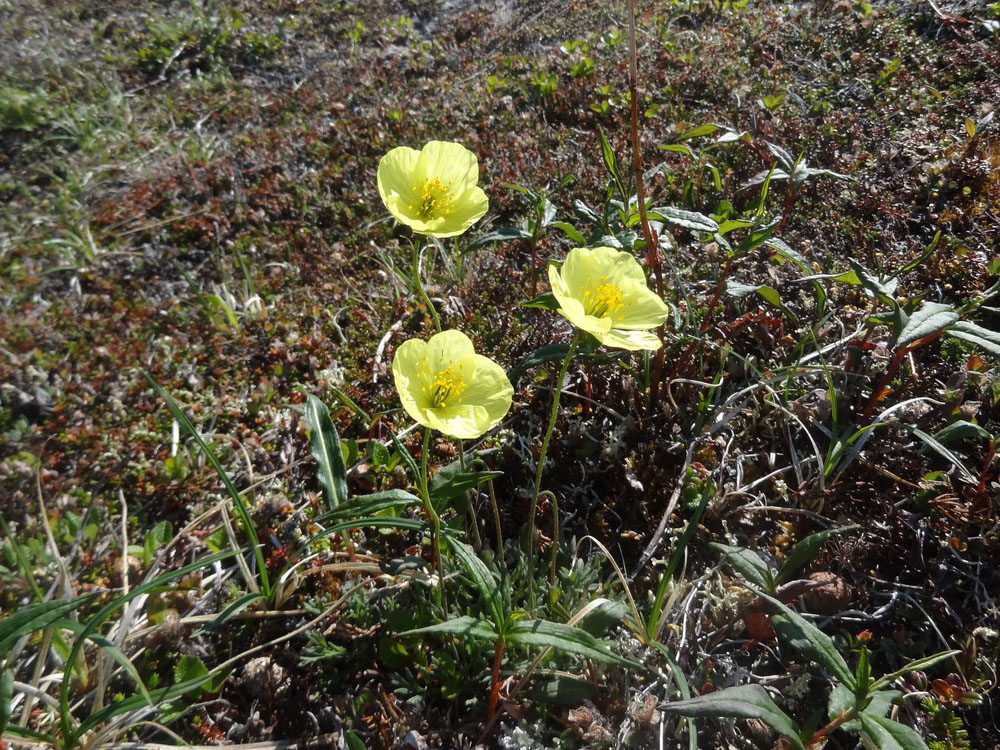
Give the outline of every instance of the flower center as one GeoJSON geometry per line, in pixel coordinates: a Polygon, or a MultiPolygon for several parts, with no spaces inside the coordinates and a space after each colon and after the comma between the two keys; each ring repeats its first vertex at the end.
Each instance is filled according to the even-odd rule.
{"type": "Polygon", "coordinates": [[[428,393],[433,408],[442,408],[461,396],[466,387],[466,381],[458,371],[452,365],[436,373],[430,386],[425,386],[424,391],[428,393]]]}
{"type": "Polygon", "coordinates": [[[423,184],[412,188],[414,195],[414,202],[409,204],[409,209],[417,214],[422,220],[427,220],[450,214],[454,199],[449,194],[450,183],[443,185],[438,178],[426,179],[423,184]]]}
{"type": "Polygon", "coordinates": [[[610,317],[623,307],[623,301],[624,293],[618,286],[607,282],[607,277],[603,277],[601,284],[594,288],[584,292],[585,313],[594,317],[610,317]]]}

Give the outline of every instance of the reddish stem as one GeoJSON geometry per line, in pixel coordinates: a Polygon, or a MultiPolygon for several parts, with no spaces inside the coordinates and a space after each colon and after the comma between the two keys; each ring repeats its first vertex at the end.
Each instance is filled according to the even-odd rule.
{"type": "Polygon", "coordinates": [[[887,385],[895,376],[899,369],[905,356],[920,347],[941,336],[944,331],[937,331],[913,342],[896,351],[886,371],[873,392],[862,414],[863,420],[867,423],[879,401],[884,397],[887,385]]]}
{"type": "Polygon", "coordinates": [[[491,682],[491,688],[488,707],[488,720],[492,721],[495,715],[499,699],[500,683],[500,672],[503,650],[504,652],[504,642],[502,638],[496,641],[493,668],[491,682]]]}
{"type": "Polygon", "coordinates": [[[974,512],[978,511],[984,503],[984,499],[986,495],[986,489],[989,476],[989,468],[996,454],[996,444],[992,439],[989,443],[989,449],[981,471],[978,485],[974,497],[972,507],[974,512]]]}

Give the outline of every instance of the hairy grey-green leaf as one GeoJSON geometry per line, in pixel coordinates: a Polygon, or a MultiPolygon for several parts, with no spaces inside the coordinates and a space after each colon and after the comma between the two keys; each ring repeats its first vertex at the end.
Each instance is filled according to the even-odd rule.
{"type": "Polygon", "coordinates": [[[789,739],[797,750],[805,750],[793,721],[774,702],[765,689],[758,685],[742,685],[699,696],[687,700],[661,704],[657,707],[661,712],[678,714],[683,716],[705,718],[725,717],[734,718],[757,719],[764,722],[773,729],[789,739]]]}
{"type": "Polygon", "coordinates": [[[912,313],[899,335],[896,343],[897,347],[904,347],[921,339],[947,328],[959,320],[959,314],[954,308],[945,304],[925,301],[920,309],[912,313]]]}

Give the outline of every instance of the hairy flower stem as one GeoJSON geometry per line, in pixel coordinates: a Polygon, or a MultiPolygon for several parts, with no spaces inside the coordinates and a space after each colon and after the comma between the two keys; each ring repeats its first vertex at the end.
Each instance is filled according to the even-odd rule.
{"type": "MultiPolygon", "coordinates": [[[[546,456],[558,415],[558,409],[564,381],[567,373],[569,364],[578,346],[578,336],[574,335],[567,352],[556,380],[552,407],[549,422],[543,440],[537,465],[534,486],[528,519],[527,556],[527,577],[529,600],[529,608],[533,611],[535,603],[533,579],[535,536],[535,520],[546,456]]],[[[554,538],[553,545],[558,542],[554,538]]]]}
{"type": "MultiPolygon", "coordinates": [[[[634,173],[635,171],[637,205],[646,251],[647,266],[654,275],[657,294],[662,298],[664,293],[662,266],[658,249],[657,239],[651,229],[646,211],[646,203],[639,132],[638,89],[638,68],[635,11],[635,0],[628,0],[629,20],[629,78],[631,141],[634,173]]],[[[655,404],[658,400],[658,393],[662,378],[664,354],[662,347],[655,355],[650,382],[650,401],[655,404]]],[[[660,326],[657,333],[662,341],[665,333],[665,326],[660,326]]],[[[622,196],[628,203],[627,196],[622,196]]]]}
{"type": "Polygon", "coordinates": [[[429,492],[427,463],[431,444],[431,428],[425,428],[422,452],[421,457],[420,490],[425,510],[432,523],[432,537],[431,542],[433,557],[433,571],[438,577],[438,586],[435,596],[435,603],[442,608],[446,617],[447,607],[441,538],[441,520],[432,503],[429,492]]]}
{"type": "Polygon", "coordinates": [[[417,293],[426,306],[433,320],[435,327],[438,332],[442,331],[441,323],[438,314],[424,288],[420,276],[419,262],[420,254],[420,248],[418,244],[414,242],[412,243],[412,266],[411,271],[414,285],[417,293]]]}
{"type": "MultiPolygon", "coordinates": [[[[478,526],[478,520],[470,496],[470,491],[463,494],[463,512],[468,525],[474,549],[479,553],[482,549],[482,541],[478,526]]],[[[464,441],[458,438],[460,468],[463,474],[467,471],[465,458],[464,441]]]]}

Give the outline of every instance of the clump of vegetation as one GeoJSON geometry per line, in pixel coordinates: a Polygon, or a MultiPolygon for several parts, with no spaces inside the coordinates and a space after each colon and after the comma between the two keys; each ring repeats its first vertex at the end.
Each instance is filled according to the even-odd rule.
{"type": "Polygon", "coordinates": [[[996,231],[996,27],[990,10],[913,5],[656,2],[644,7],[541,3],[526,16],[513,5],[308,1],[97,8],[30,3],[3,31],[0,107],[0,337],[0,745],[67,750],[297,741],[353,747],[799,747],[971,748],[996,742],[988,702],[1000,649],[997,591],[1000,349],[996,231]]]}

